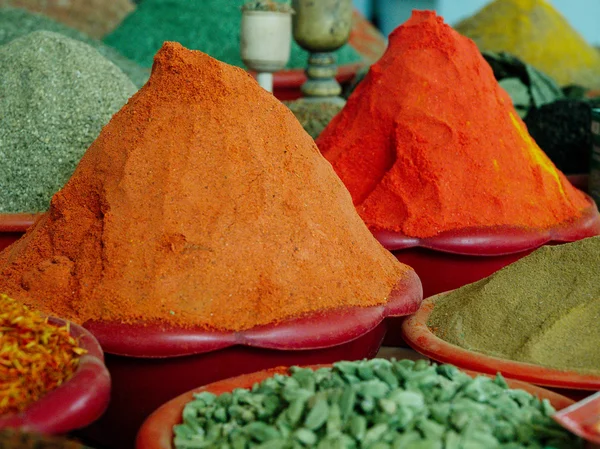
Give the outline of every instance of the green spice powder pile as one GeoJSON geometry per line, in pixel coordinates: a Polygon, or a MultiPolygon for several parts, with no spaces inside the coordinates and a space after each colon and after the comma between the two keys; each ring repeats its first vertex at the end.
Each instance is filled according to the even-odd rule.
{"type": "Polygon", "coordinates": [[[474,379],[450,365],[430,365],[425,361],[375,359],[368,361],[335,363],[333,368],[323,368],[316,371],[295,367],[291,368],[291,376],[276,375],[254,385],[251,390],[239,389],[217,396],[208,392],[197,394],[194,400],[186,405],[183,412],[183,424],[174,427],[176,449],[204,448],[209,449],[301,449],[305,448],[328,449],[462,449],[581,448],[581,440],[563,429],[550,418],[554,410],[547,400],[541,401],[523,390],[510,390],[501,375],[493,379],[481,376],[474,379]]]}
{"type": "Polygon", "coordinates": [[[470,350],[502,358],[560,369],[600,374],[600,273],[600,237],[592,237],[573,243],[556,246],[545,246],[485,279],[461,288],[439,298],[427,324],[437,336],[451,343],[470,350]]]}
{"type": "Polygon", "coordinates": [[[88,45],[55,33],[39,31],[14,40],[0,47],[0,162],[0,213],[38,212],[47,210],[51,198],[68,180],[83,154],[99,134],[101,129],[137,89],[121,70],[88,45]]]}
{"type": "Polygon", "coordinates": [[[308,101],[302,99],[298,100],[283,102],[292,112],[306,131],[313,139],[317,138],[333,118],[336,115],[340,112],[343,106],[337,103],[325,101],[308,101]]]}
{"type": "MultiPolygon", "coordinates": [[[[143,66],[151,67],[155,53],[159,50],[164,41],[175,41],[190,49],[200,50],[221,61],[240,67],[245,67],[241,59],[239,45],[240,39],[241,9],[246,0],[143,0],[133,12],[111,33],[105,37],[104,41],[143,66]]],[[[307,62],[308,54],[293,41],[291,55],[288,67],[292,68],[305,67],[307,62]]],[[[361,57],[351,46],[346,45],[336,52],[338,65],[361,61],[361,57]]]]}
{"type": "Polygon", "coordinates": [[[143,86],[148,79],[150,74],[149,69],[141,66],[133,61],[123,56],[115,49],[104,44],[100,41],[93,39],[74,29],[55,21],[40,14],[33,13],[22,9],[9,7],[2,7],[0,10],[0,45],[6,44],[16,38],[24,36],[32,32],[39,31],[51,31],[85,43],[97,50],[103,56],[110,60],[122,70],[133,82],[138,88],[143,86]]]}

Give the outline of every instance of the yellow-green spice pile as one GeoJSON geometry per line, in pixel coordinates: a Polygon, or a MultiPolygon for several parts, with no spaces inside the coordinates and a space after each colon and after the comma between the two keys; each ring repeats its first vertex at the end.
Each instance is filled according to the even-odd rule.
{"type": "Polygon", "coordinates": [[[458,289],[438,299],[427,324],[438,337],[466,349],[502,358],[554,368],[589,373],[600,374],[600,255],[600,237],[592,237],[577,242],[555,246],[545,246],[485,279],[458,289]]]}
{"type": "Polygon", "coordinates": [[[577,84],[589,88],[600,88],[600,53],[583,38],[547,0],[495,0],[471,17],[454,26],[458,32],[474,40],[481,50],[496,52],[509,52],[554,78],[561,85],[577,84]]]}
{"type": "Polygon", "coordinates": [[[86,43],[95,49],[103,56],[111,61],[121,69],[133,82],[138,88],[143,86],[148,79],[150,74],[150,70],[137,64],[124,56],[115,49],[104,44],[100,41],[92,38],[77,30],[63,24],[55,21],[46,16],[22,9],[10,7],[0,7],[0,45],[5,44],[15,39],[36,31],[49,31],[61,34],[67,37],[86,43]]]}
{"type": "Polygon", "coordinates": [[[38,31],[13,40],[0,47],[0,162],[0,213],[40,212],[48,209],[51,198],[69,179],[84,153],[99,134],[101,129],[137,90],[127,76],[116,66],[87,44],[48,31],[38,31]]]}

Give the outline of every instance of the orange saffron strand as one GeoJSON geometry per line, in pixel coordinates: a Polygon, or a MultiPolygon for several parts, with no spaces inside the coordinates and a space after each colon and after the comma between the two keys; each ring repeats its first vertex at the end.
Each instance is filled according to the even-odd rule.
{"type": "Polygon", "coordinates": [[[87,352],[78,346],[77,341],[69,333],[69,326],[60,327],[52,324],[39,313],[0,293],[0,415],[19,412],[68,380],[75,372],[79,364],[79,357],[87,352]]]}

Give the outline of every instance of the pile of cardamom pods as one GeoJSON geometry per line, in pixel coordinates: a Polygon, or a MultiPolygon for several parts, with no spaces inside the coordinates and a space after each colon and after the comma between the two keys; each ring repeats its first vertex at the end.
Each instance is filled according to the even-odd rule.
{"type": "Polygon", "coordinates": [[[500,374],[494,379],[483,376],[472,378],[452,365],[438,365],[423,361],[373,359],[355,362],[338,362],[332,368],[312,369],[292,367],[289,375],[276,375],[254,385],[251,390],[241,388],[218,396],[208,392],[199,393],[183,410],[183,423],[174,427],[176,449],[302,449],[306,448],[329,449],[462,449],[497,448],[510,449],[533,448],[571,449],[583,447],[581,441],[553,421],[550,416],[556,411],[546,399],[542,401],[525,391],[510,389],[500,374]]]}

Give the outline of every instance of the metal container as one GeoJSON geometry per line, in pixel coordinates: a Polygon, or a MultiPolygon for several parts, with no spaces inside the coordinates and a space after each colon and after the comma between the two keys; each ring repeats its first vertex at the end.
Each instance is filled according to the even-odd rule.
{"type": "Polygon", "coordinates": [[[589,188],[589,192],[599,206],[600,204],[600,109],[594,109],[592,112],[592,137],[591,160],[590,167],[589,188]]]}
{"type": "Polygon", "coordinates": [[[299,45],[310,53],[306,73],[308,80],[302,85],[301,90],[304,96],[313,101],[322,100],[332,101],[342,105],[346,103],[339,96],[343,90],[336,79],[337,68],[333,52],[347,43],[351,33],[353,12],[352,0],[292,0],[292,6],[295,12],[293,19],[293,37],[299,45]]]}
{"type": "Polygon", "coordinates": [[[332,52],[340,48],[348,41],[352,27],[352,21],[353,9],[351,0],[292,0],[292,6],[295,12],[293,19],[293,36],[297,43],[303,48],[311,52],[332,52]]]}

